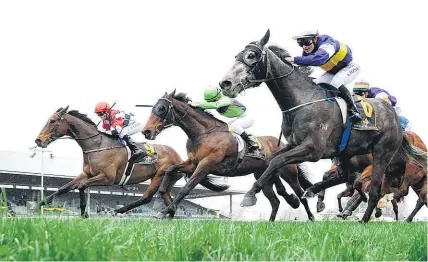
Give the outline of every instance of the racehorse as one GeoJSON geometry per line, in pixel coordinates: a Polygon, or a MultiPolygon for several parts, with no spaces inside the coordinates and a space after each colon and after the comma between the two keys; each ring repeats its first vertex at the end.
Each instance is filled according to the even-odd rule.
{"type": "MultiPolygon", "coordinates": [[[[168,169],[167,174],[159,190],[166,200],[165,189],[169,182],[168,173],[173,172],[183,172],[191,176],[188,181],[171,204],[160,212],[157,217],[162,218],[168,215],[172,216],[176,205],[205,177],[209,174],[228,177],[242,176],[254,173],[256,179],[266,168],[266,160],[262,158],[251,157],[246,154],[240,159],[238,149],[238,141],[230,131],[228,125],[207,112],[189,105],[190,98],[182,93],[175,95],[175,89],[171,94],[166,94],[157,101],[144,128],[143,133],[147,139],[153,140],[163,130],[172,125],[178,126],[188,135],[187,146],[188,159],[182,163],[173,166],[168,169]]],[[[293,194],[288,194],[281,182],[279,176],[285,180],[299,197],[306,210],[309,219],[313,221],[314,217],[310,210],[306,199],[301,199],[304,191],[301,187],[307,188],[312,185],[301,168],[296,165],[289,165],[278,170],[277,175],[273,176],[262,189],[272,206],[272,213],[270,217],[270,221],[274,220],[280,203],[273,190],[274,183],[278,194],[284,197],[288,204],[294,208],[299,207],[299,199],[293,194]]],[[[267,157],[279,149],[276,138],[268,136],[257,137],[267,157]]]]}
{"type": "MultiPolygon", "coordinates": [[[[79,189],[81,214],[82,217],[88,217],[86,210],[86,201],[84,191],[87,187],[96,186],[123,185],[125,168],[128,162],[128,153],[126,147],[115,137],[98,131],[96,124],[85,115],[73,110],[67,112],[68,107],[58,109],[48,120],[35,141],[38,147],[46,148],[49,144],[62,137],[67,135],[76,141],[82,149],[83,153],[83,172],[70,182],[60,188],[54,193],[48,196],[45,200],[38,204],[43,205],[52,202],[53,198],[64,194],[75,189],[79,189]]],[[[149,164],[136,164],[129,177],[127,177],[127,184],[137,184],[145,181],[151,178],[151,183],[140,199],[126,206],[113,211],[116,213],[124,213],[131,209],[150,202],[158,189],[164,176],[166,170],[172,165],[176,165],[182,162],[182,160],[176,151],[171,147],[164,145],[153,145],[157,155],[157,161],[149,164]]],[[[223,185],[218,185],[211,182],[210,177],[200,183],[208,188],[217,191],[221,191],[228,188],[223,185]]],[[[166,194],[170,194],[172,187],[183,175],[179,173],[173,173],[169,176],[172,181],[166,190],[166,194]]],[[[145,151],[143,144],[138,145],[145,151]]]]}
{"type": "MultiPolygon", "coordinates": [[[[328,85],[318,86],[306,75],[295,69],[294,65],[283,59],[265,45],[269,42],[270,32],[269,29],[260,41],[249,43],[237,56],[234,64],[219,84],[226,96],[235,97],[246,89],[256,87],[265,82],[276,100],[283,113],[282,126],[282,132],[288,143],[286,147],[275,153],[270,162],[269,166],[244,197],[241,205],[248,206],[254,205],[257,200],[256,195],[270,178],[278,169],[285,165],[307,161],[316,162],[321,159],[328,159],[337,158],[340,162],[339,175],[314,185],[305,191],[305,197],[312,197],[322,190],[346,181],[348,177],[349,160],[356,155],[372,153],[373,157],[373,171],[371,183],[368,189],[369,195],[368,206],[364,215],[360,222],[367,223],[379,199],[379,191],[381,179],[389,163],[401,144],[403,137],[398,116],[391,105],[380,99],[369,99],[365,100],[376,115],[377,130],[352,130],[346,148],[341,151],[339,147],[345,127],[342,114],[338,104],[334,101],[339,99],[331,98],[328,85]]],[[[405,156],[416,159],[422,166],[426,166],[426,153],[414,148],[405,137],[405,156]]],[[[284,50],[283,55],[291,56],[284,50]]]]}

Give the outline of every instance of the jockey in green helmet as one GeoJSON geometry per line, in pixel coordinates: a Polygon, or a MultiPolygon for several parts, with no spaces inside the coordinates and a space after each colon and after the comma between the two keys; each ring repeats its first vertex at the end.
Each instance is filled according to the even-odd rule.
{"type": "Polygon", "coordinates": [[[249,151],[251,151],[259,148],[257,143],[252,136],[246,133],[244,129],[250,128],[253,124],[253,120],[248,114],[245,106],[240,103],[235,99],[223,95],[221,89],[217,87],[210,87],[205,90],[204,95],[205,102],[191,103],[192,106],[201,108],[205,110],[208,109],[214,109],[220,114],[228,119],[226,122],[232,127],[233,131],[240,135],[244,139],[248,146],[249,151]]]}

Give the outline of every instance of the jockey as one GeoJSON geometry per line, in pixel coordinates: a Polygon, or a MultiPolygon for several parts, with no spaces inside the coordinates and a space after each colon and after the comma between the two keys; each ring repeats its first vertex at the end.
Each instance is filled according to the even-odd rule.
{"type": "Polygon", "coordinates": [[[200,108],[205,110],[208,109],[215,109],[218,113],[227,118],[228,118],[227,123],[231,125],[232,129],[243,138],[248,145],[248,150],[251,151],[259,148],[257,143],[252,137],[252,136],[246,133],[245,129],[249,128],[253,125],[253,121],[247,113],[246,111],[246,107],[240,103],[236,100],[223,95],[221,89],[217,87],[210,87],[205,90],[204,94],[205,102],[196,103],[192,101],[191,106],[200,108]]]}
{"type": "Polygon", "coordinates": [[[103,121],[102,128],[105,130],[101,130],[102,132],[113,135],[116,135],[123,139],[129,147],[131,151],[132,155],[128,162],[132,162],[138,159],[142,159],[145,155],[145,151],[139,148],[136,143],[132,140],[130,136],[143,130],[143,126],[132,118],[131,115],[119,110],[112,110],[110,106],[107,102],[102,101],[98,103],[95,108],[95,112],[103,121]]]}
{"type": "Polygon", "coordinates": [[[360,66],[353,61],[351,49],[346,45],[338,41],[327,35],[319,35],[317,30],[313,30],[298,35],[292,38],[303,48],[303,52],[302,56],[284,58],[289,62],[305,66],[318,66],[326,72],[314,81],[316,84],[323,83],[329,84],[335,88],[334,92],[338,90],[340,91],[338,95],[346,101],[351,114],[350,118],[351,122],[356,123],[362,120],[361,116],[358,112],[353,100],[350,92],[346,86],[356,78],[360,72],[360,66]]]}
{"type": "Polygon", "coordinates": [[[401,109],[395,96],[391,95],[390,93],[383,89],[375,87],[370,87],[369,83],[365,81],[355,82],[353,89],[353,93],[357,95],[359,95],[366,98],[375,98],[382,99],[391,104],[399,117],[401,126],[404,131],[406,131],[410,129],[409,120],[401,115],[401,109]]]}

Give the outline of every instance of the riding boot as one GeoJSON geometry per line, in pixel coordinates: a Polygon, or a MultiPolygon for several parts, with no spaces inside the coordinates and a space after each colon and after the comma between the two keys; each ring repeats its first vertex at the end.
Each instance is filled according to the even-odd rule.
{"type": "Polygon", "coordinates": [[[252,151],[258,149],[259,147],[257,142],[252,139],[252,137],[244,131],[241,135],[241,136],[247,144],[248,146],[248,151],[252,151]]]}
{"type": "Polygon", "coordinates": [[[139,148],[135,142],[133,141],[129,135],[125,135],[124,134],[123,139],[129,147],[131,151],[131,157],[128,162],[138,162],[137,160],[141,161],[145,155],[145,151],[139,148]]]}
{"type": "Polygon", "coordinates": [[[343,85],[342,84],[339,88],[340,93],[339,94],[340,97],[344,99],[347,104],[349,109],[348,111],[351,113],[350,120],[353,124],[357,123],[363,120],[357,109],[351,94],[347,88],[343,85]]]}

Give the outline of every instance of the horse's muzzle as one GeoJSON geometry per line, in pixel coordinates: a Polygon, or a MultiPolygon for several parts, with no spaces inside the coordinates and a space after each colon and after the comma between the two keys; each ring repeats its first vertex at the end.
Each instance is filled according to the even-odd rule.
{"type": "Polygon", "coordinates": [[[143,129],[142,133],[145,137],[146,139],[153,140],[156,138],[156,132],[152,131],[148,129],[144,130],[143,129]]]}
{"type": "Polygon", "coordinates": [[[42,144],[40,139],[36,139],[35,142],[38,147],[42,147],[42,144]]]}

